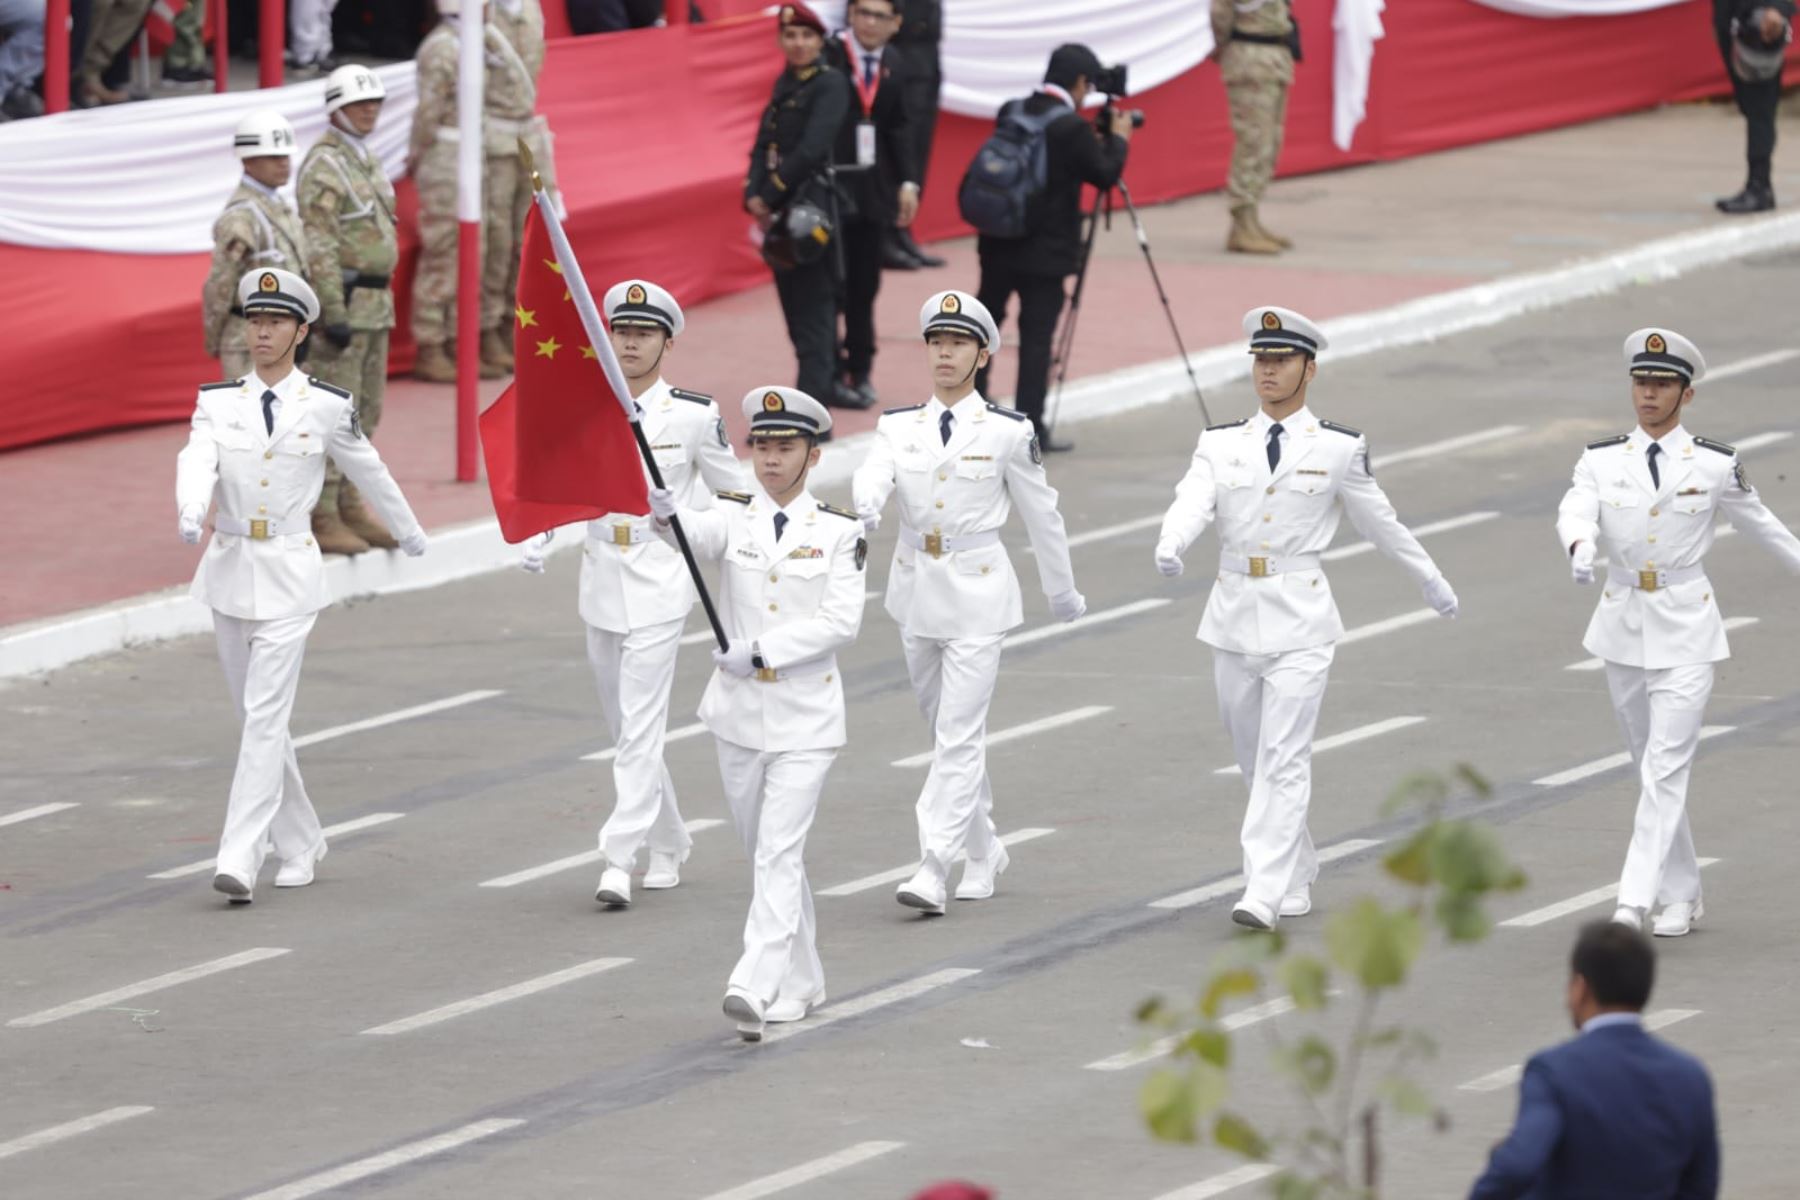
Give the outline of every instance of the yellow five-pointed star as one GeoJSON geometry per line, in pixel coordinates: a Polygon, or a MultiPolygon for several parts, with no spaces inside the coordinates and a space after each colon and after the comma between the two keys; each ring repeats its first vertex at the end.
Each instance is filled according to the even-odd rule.
{"type": "Polygon", "coordinates": [[[572,301],[572,296],[570,290],[564,289],[563,298],[566,301],[572,301]]]}
{"type": "Polygon", "coordinates": [[[542,260],[549,269],[558,274],[562,274],[562,269],[561,265],[553,260],[542,260]]]}
{"type": "Polygon", "coordinates": [[[537,356],[554,359],[555,353],[563,347],[552,336],[549,340],[537,342],[537,356]]]}
{"type": "Polygon", "coordinates": [[[598,356],[594,347],[590,345],[585,345],[581,348],[581,352],[584,358],[597,360],[598,356]]]}
{"type": "Polygon", "coordinates": [[[521,328],[530,327],[537,324],[534,310],[528,310],[519,305],[515,309],[517,319],[521,328]]]}

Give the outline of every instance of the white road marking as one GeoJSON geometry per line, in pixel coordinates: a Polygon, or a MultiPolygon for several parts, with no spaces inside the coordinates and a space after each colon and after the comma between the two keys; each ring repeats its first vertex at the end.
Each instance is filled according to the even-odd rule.
{"type": "Polygon", "coordinates": [[[75,802],[59,802],[46,804],[0,816],[0,826],[11,825],[74,808],[80,805],[75,802]]]}
{"type": "MultiPolygon", "coordinates": [[[[1623,751],[1533,781],[1536,785],[1550,787],[1565,785],[1630,764],[1632,759],[1629,753],[1623,751]]],[[[1698,736],[1702,741],[1733,732],[1736,726],[1703,726],[1698,736]]]]}
{"type": "Polygon", "coordinates": [[[1733,444],[1736,451],[1741,454],[1745,452],[1758,449],[1787,440],[1794,435],[1789,431],[1774,431],[1751,436],[1733,444]]]}
{"type": "MultiPolygon", "coordinates": [[[[1411,530],[1414,536],[1420,538],[1484,523],[1499,518],[1500,513],[1489,511],[1478,511],[1416,527],[1411,530]]],[[[1362,555],[1375,549],[1372,542],[1362,541],[1326,550],[1320,556],[1322,561],[1334,562],[1362,555]]]]}
{"type": "Polygon", "coordinates": [[[1404,462],[1437,457],[1525,432],[1525,427],[1516,425],[1502,425],[1383,455],[1374,455],[1372,465],[1377,471],[1390,468],[1404,462]]]}
{"type": "Polygon", "coordinates": [[[84,1134],[154,1110],[153,1106],[119,1106],[82,1118],[47,1128],[0,1144],[0,1160],[84,1134]]]}
{"type": "Polygon", "coordinates": [[[1800,349],[1789,348],[1769,352],[1710,369],[1705,379],[1708,384],[1724,379],[1781,363],[1800,356],[1800,349]]]}
{"type": "MultiPolygon", "coordinates": [[[[908,879],[917,869],[916,863],[864,877],[819,891],[814,894],[820,897],[847,896],[889,883],[897,883],[908,879]]],[[[1016,830],[997,839],[1008,847],[1056,833],[1056,829],[1031,827],[1016,830]]],[[[958,853],[957,862],[965,861],[966,855],[958,853]]]]}
{"type": "MultiPolygon", "coordinates": [[[[1086,1064],[1084,1069],[1100,1071],[1117,1071],[1129,1069],[1166,1057],[1181,1040],[1179,1034],[1157,1039],[1147,1046],[1123,1052],[1086,1064]]],[[[1220,1022],[1220,1026],[1227,1031],[1235,1031],[1294,1010],[1294,1003],[1290,997],[1279,997],[1227,1015],[1220,1022]]]]}
{"type": "MultiPolygon", "coordinates": [[[[1241,874],[1227,879],[1151,902],[1148,907],[1175,910],[1191,907],[1238,892],[1244,887],[1245,881],[1241,874]]],[[[1319,849],[1317,853],[1318,862],[1323,865],[1354,854],[1368,848],[1382,844],[1382,839],[1349,839],[1343,842],[1319,849]]]]}
{"type": "MultiPolygon", "coordinates": [[[[1619,886],[1617,882],[1590,890],[1564,900],[1498,922],[1500,927],[1522,928],[1534,927],[1617,898],[1619,886]]],[[[1698,865],[1703,869],[1721,860],[1711,857],[1697,858],[1698,865]]]]}
{"type": "Polygon", "coordinates": [[[252,1196],[248,1200],[303,1200],[420,1159],[443,1153],[494,1134],[514,1129],[527,1123],[521,1119],[498,1118],[479,1121],[437,1136],[406,1144],[389,1151],[352,1162],[252,1196]]]}
{"type": "MultiPolygon", "coordinates": [[[[382,812],[324,827],[321,832],[328,838],[339,836],[388,823],[403,818],[407,814],[395,812],[382,812]]],[[[210,857],[205,859],[179,867],[151,874],[146,877],[155,880],[170,880],[199,874],[215,870],[217,858],[210,857]]]]}
{"type": "Polygon", "coordinates": [[[1163,512],[1152,515],[1089,530],[1068,537],[1067,544],[1071,549],[1084,545],[1113,538],[1146,529],[1159,527],[1164,519],[1163,512]]]}
{"type": "MultiPolygon", "coordinates": [[[[1563,670],[1579,672],[1597,672],[1603,670],[1605,661],[1597,656],[1567,665],[1563,670]]],[[[1759,618],[1743,616],[1724,619],[1723,626],[1727,632],[1759,623],[1759,618]]]]}
{"type": "Polygon", "coordinates": [[[471,704],[504,694],[502,690],[472,690],[452,697],[351,723],[332,727],[293,739],[295,749],[303,748],[343,736],[373,729],[471,704]]]}
{"type": "Polygon", "coordinates": [[[1191,1185],[1161,1195],[1155,1200],[1209,1200],[1248,1184],[1262,1180],[1277,1173],[1280,1168],[1266,1163],[1255,1163],[1242,1166],[1191,1185]]]}
{"type": "MultiPolygon", "coordinates": [[[[1458,1090],[1481,1093],[1506,1089],[1517,1083],[1522,1078],[1522,1064],[1513,1064],[1458,1085],[1458,1090]]],[[[1666,1009],[1646,1014],[1642,1020],[1643,1028],[1653,1032],[1700,1014],[1701,1010],[1683,1009],[1666,1009]]]]}
{"type": "Polygon", "coordinates": [[[1348,630],[1338,640],[1336,644],[1341,646],[1383,635],[1423,623],[1441,619],[1433,608],[1424,608],[1348,630]]]}
{"type": "Polygon", "coordinates": [[[948,968],[846,1001],[826,1006],[800,1022],[766,1026],[763,1039],[765,1043],[782,1040],[875,1010],[888,1005],[905,1001],[979,974],[979,968],[948,968]]]}
{"type": "MultiPolygon", "coordinates": [[[[1428,718],[1421,716],[1402,716],[1388,719],[1352,729],[1314,741],[1311,751],[1316,754],[1379,736],[1425,722],[1428,718]]],[[[1235,765],[1214,770],[1214,775],[1241,775],[1240,767],[1235,765]]]]}
{"type": "MultiPolygon", "coordinates": [[[[666,744],[689,739],[708,732],[707,727],[702,723],[697,722],[667,731],[664,740],[666,744]]],[[[612,748],[582,756],[581,761],[598,762],[610,761],[616,757],[617,749],[612,748]]]]}
{"type": "Polygon", "coordinates": [[[631,963],[631,958],[600,958],[447,1005],[413,1016],[361,1031],[362,1035],[383,1036],[407,1033],[534,994],[631,963]]]}
{"type": "Polygon", "coordinates": [[[1020,634],[1007,636],[1004,643],[1005,649],[1014,649],[1039,641],[1083,631],[1094,626],[1133,616],[1167,606],[1174,602],[1168,598],[1147,598],[1110,609],[1089,613],[1071,622],[1049,624],[1020,634]]]}
{"type": "MultiPolygon", "coordinates": [[[[481,882],[478,886],[486,888],[507,888],[580,867],[597,865],[603,857],[601,851],[596,849],[500,877],[481,882]]],[[[704,818],[685,821],[685,826],[690,835],[725,824],[723,819],[704,818]]]]}
{"type": "MultiPolygon", "coordinates": [[[[986,746],[991,747],[1083,721],[1112,711],[1111,706],[1085,706],[991,733],[986,737],[986,746]]],[[[899,768],[912,768],[930,766],[934,753],[927,751],[894,761],[889,765],[899,768]]]]}
{"type": "Polygon", "coordinates": [[[856,1144],[835,1153],[709,1196],[703,1200],[757,1200],[851,1167],[901,1148],[906,1143],[891,1141],[869,1141],[856,1144]]]}
{"type": "Polygon", "coordinates": [[[228,970],[285,955],[292,951],[285,948],[256,948],[206,962],[8,1021],[8,1027],[23,1028],[36,1027],[112,1006],[142,995],[176,986],[228,970]]]}

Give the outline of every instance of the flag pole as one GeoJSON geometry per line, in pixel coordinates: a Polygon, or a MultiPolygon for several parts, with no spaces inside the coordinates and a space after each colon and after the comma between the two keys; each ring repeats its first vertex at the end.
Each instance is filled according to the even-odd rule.
{"type": "MultiPolygon", "coordinates": [[[[552,201],[535,166],[532,154],[521,138],[519,145],[521,159],[531,179],[537,206],[552,241],[554,252],[585,332],[613,394],[630,423],[639,450],[653,485],[660,490],[666,486],[641,424],[640,415],[585,280],[552,201]]],[[[729,642],[678,516],[669,521],[720,651],[729,650],[729,642]]]]}

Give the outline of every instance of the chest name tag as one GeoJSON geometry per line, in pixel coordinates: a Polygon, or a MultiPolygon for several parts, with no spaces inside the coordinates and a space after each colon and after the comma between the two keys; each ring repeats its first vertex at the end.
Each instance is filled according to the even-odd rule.
{"type": "Polygon", "coordinates": [[[1682,490],[1677,493],[1678,496],[1697,496],[1707,494],[1706,489],[1696,487],[1682,490]]]}
{"type": "Polygon", "coordinates": [[[962,461],[989,462],[993,461],[993,456],[987,455],[962,455],[962,461]]]}
{"type": "Polygon", "coordinates": [[[1323,476],[1328,476],[1329,472],[1325,470],[1315,469],[1296,469],[1295,473],[1300,475],[1323,476]]]}
{"type": "Polygon", "coordinates": [[[762,557],[761,552],[755,548],[750,546],[740,546],[736,551],[736,555],[750,559],[757,559],[762,557]]]}
{"type": "Polygon", "coordinates": [[[823,550],[816,547],[798,547],[790,553],[787,557],[791,559],[821,559],[825,557],[823,550]]]}

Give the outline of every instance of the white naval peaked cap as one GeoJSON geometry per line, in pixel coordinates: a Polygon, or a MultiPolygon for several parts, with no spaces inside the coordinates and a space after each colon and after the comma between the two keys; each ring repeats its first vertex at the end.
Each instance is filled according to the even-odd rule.
{"type": "Polygon", "coordinates": [[[1697,347],[1686,337],[1665,328],[1637,329],[1624,340],[1623,353],[1631,376],[1643,378],[1680,378],[1691,384],[1699,382],[1705,375],[1706,365],[1697,347]]]}
{"type": "Polygon", "coordinates": [[[640,279],[629,279],[610,286],[603,299],[602,308],[609,326],[632,326],[661,328],[671,337],[680,335],[684,328],[684,315],[679,305],[669,292],[652,282],[640,279]]]}
{"type": "Polygon", "coordinates": [[[806,393],[794,388],[775,386],[766,386],[753,389],[742,400],[742,411],[750,427],[750,437],[800,434],[818,436],[832,430],[832,418],[825,406],[806,393]]]}
{"type": "Polygon", "coordinates": [[[350,104],[373,100],[384,100],[387,94],[381,78],[370,68],[354,63],[338,67],[328,76],[325,92],[326,110],[329,115],[350,104]]]}
{"type": "Polygon", "coordinates": [[[237,156],[241,159],[256,157],[275,156],[293,158],[297,149],[297,139],[292,125],[283,115],[272,110],[256,110],[242,118],[235,130],[234,140],[237,156]]]}
{"type": "Polygon", "coordinates": [[[927,337],[938,329],[974,336],[991,354],[998,351],[1000,342],[998,327],[984,304],[971,294],[957,290],[946,290],[935,294],[925,301],[920,313],[921,335],[927,337]]]}
{"type": "Polygon", "coordinates": [[[312,324],[318,320],[321,306],[316,294],[306,281],[294,273],[278,268],[260,268],[245,274],[240,280],[237,291],[239,306],[246,317],[259,312],[293,317],[303,323],[312,324]]]}
{"type": "Polygon", "coordinates": [[[1328,341],[1316,324],[1298,312],[1277,306],[1261,306],[1246,312],[1241,327],[1250,340],[1250,354],[1281,354],[1302,353],[1314,355],[1328,347],[1328,341]]]}

